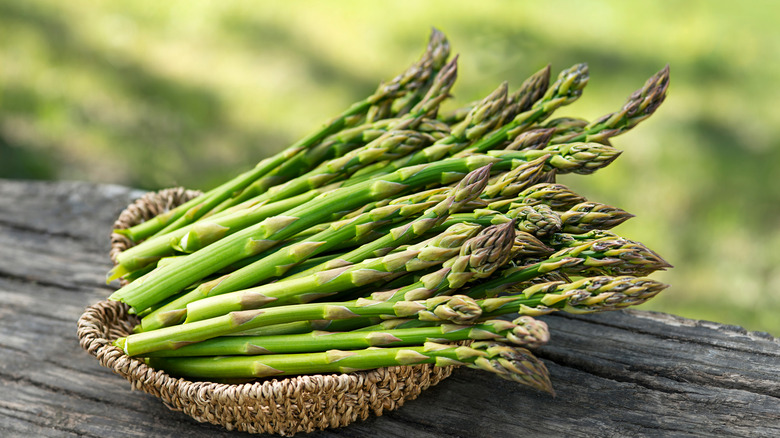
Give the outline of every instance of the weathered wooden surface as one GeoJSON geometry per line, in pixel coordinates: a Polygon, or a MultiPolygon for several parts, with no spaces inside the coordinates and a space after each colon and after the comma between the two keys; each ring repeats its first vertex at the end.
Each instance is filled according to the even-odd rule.
{"type": "MultiPolygon", "coordinates": [[[[463,369],[398,410],[340,429],[313,433],[306,436],[385,437],[515,437],[528,433],[539,436],[780,436],[780,341],[762,333],[750,333],[740,328],[639,311],[626,311],[579,317],[557,315],[546,318],[554,338],[540,353],[550,369],[558,397],[552,398],[478,371],[463,369]]],[[[76,321],[85,307],[106,298],[112,290],[103,280],[110,263],[107,255],[110,224],[122,208],[141,193],[122,187],[80,183],[0,182],[0,437],[84,436],[89,437],[248,436],[196,422],[183,414],[167,410],[155,397],[130,390],[130,384],[103,368],[77,344],[76,321]]]]}

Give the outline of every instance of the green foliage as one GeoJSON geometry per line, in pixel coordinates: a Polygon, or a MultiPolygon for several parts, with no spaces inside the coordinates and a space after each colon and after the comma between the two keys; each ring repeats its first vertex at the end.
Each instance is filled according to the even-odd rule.
{"type": "Polygon", "coordinates": [[[595,1],[493,2],[444,1],[375,3],[352,1],[333,2],[160,2],[2,1],[0,12],[0,177],[91,180],[154,189],[177,185],[203,189],[213,187],[311,131],[352,102],[370,93],[380,79],[390,79],[418,56],[432,25],[446,33],[460,59],[460,77],[448,108],[480,98],[506,79],[514,89],[528,75],[551,62],[554,72],[578,62],[588,62],[592,78],[580,101],[560,113],[592,119],[619,108],[626,96],[666,63],[672,65],[669,99],[651,119],[612,143],[625,151],[618,162],[593,177],[562,179],[589,198],[614,205],[639,216],[618,228],[620,234],[645,243],[661,252],[676,268],[657,276],[674,287],[644,306],[695,318],[711,319],[780,334],[780,320],[773,315],[780,306],[780,196],[780,108],[777,104],[780,50],[777,4],[770,0],[750,2],[749,8],[732,1],[650,2],[595,1]]]}

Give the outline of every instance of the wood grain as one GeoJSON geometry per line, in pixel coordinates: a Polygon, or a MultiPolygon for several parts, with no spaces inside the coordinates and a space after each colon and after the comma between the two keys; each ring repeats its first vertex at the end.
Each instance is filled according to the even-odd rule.
{"type": "MultiPolygon", "coordinates": [[[[641,311],[621,311],[588,316],[552,315],[546,318],[554,338],[539,353],[549,367],[557,394],[554,398],[475,370],[459,369],[451,377],[398,410],[340,429],[315,432],[308,437],[513,437],[529,434],[536,436],[780,436],[780,341],[764,333],[748,332],[741,328],[641,311]]],[[[71,182],[32,182],[0,180],[0,436],[5,437],[163,437],[248,436],[197,422],[180,413],[168,410],[156,398],[130,389],[130,384],[98,365],[96,360],[78,347],[76,321],[86,306],[106,298],[116,285],[105,285],[104,277],[110,266],[108,255],[110,226],[120,210],[142,193],[125,187],[71,182]]]]}

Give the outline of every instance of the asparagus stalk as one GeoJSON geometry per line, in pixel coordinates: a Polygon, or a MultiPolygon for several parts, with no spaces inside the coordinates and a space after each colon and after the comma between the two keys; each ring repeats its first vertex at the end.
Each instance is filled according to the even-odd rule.
{"type": "Polygon", "coordinates": [[[505,211],[522,206],[528,206],[547,205],[551,210],[558,211],[565,211],[578,204],[586,201],[584,197],[572,191],[567,187],[561,184],[540,183],[532,186],[524,190],[518,195],[517,199],[502,199],[488,204],[487,208],[492,210],[505,211]]]}
{"type": "Polygon", "coordinates": [[[525,80],[518,89],[508,97],[508,103],[499,122],[499,126],[509,123],[519,114],[523,113],[532,109],[537,102],[544,97],[549,90],[551,75],[551,66],[548,64],[525,80]]]}
{"type": "Polygon", "coordinates": [[[576,205],[565,212],[561,213],[562,231],[566,233],[580,234],[599,229],[603,230],[612,228],[635,216],[621,209],[603,204],[594,202],[585,202],[576,205]]]}
{"type": "Polygon", "coordinates": [[[469,324],[481,315],[481,310],[474,300],[466,296],[455,296],[437,297],[419,301],[380,301],[364,299],[349,302],[317,303],[299,304],[252,310],[236,311],[225,315],[191,323],[172,326],[151,331],[133,334],[116,340],[114,345],[124,350],[127,355],[135,356],[166,349],[175,349],[184,345],[255,328],[298,321],[325,319],[332,320],[366,317],[413,317],[428,321],[452,322],[458,324],[469,324]]]}
{"type": "MultiPolygon", "coordinates": [[[[491,198],[506,198],[515,196],[524,189],[532,184],[541,172],[550,155],[545,155],[526,163],[521,163],[515,168],[496,177],[494,181],[488,184],[483,192],[482,197],[491,198]]],[[[468,213],[450,215],[450,219],[444,221],[449,225],[466,221],[486,226],[504,223],[516,217],[521,210],[510,211],[507,215],[481,208],[477,208],[468,213]]],[[[518,226],[518,231],[529,231],[531,224],[526,216],[520,216],[522,224],[518,226]]],[[[432,229],[439,232],[445,228],[440,225],[432,229]]],[[[381,234],[388,230],[378,227],[377,232],[381,234]]],[[[514,198],[513,201],[520,202],[520,198],[514,198]]],[[[532,231],[537,231],[539,227],[537,225],[532,231]]]]}
{"type": "MultiPolygon", "coordinates": [[[[490,166],[486,166],[470,173],[459,183],[452,197],[446,199],[420,217],[389,229],[380,229],[381,237],[369,242],[364,243],[355,249],[326,262],[291,276],[288,278],[293,279],[325,270],[360,262],[368,258],[381,256],[439,226],[449,215],[460,210],[471,201],[478,197],[487,184],[490,166]]],[[[442,232],[443,228],[437,231],[442,232]]]]}
{"type": "Polygon", "coordinates": [[[330,373],[345,373],[397,365],[434,364],[438,366],[463,365],[495,373],[502,378],[526,385],[553,394],[548,372],[544,364],[525,348],[509,346],[500,342],[479,341],[467,346],[456,346],[427,342],[422,346],[387,348],[374,348],[346,351],[336,350],[320,353],[288,354],[255,356],[233,356],[194,358],[173,358],[155,357],[146,359],[149,365],[177,376],[208,379],[261,378],[275,376],[330,373]]]}
{"type": "MultiPolygon", "coordinates": [[[[283,184],[310,171],[322,163],[340,157],[376,140],[381,136],[414,118],[410,116],[403,118],[387,119],[361,125],[341,131],[328,137],[319,144],[308,150],[297,154],[263,177],[259,178],[238,194],[212,209],[210,215],[240,204],[249,200],[263,200],[268,198],[261,197],[269,188],[283,184]]],[[[449,129],[437,121],[422,117],[422,113],[414,122],[416,130],[432,135],[436,138],[449,129]]]]}
{"type": "Polygon", "coordinates": [[[545,154],[520,165],[513,169],[500,175],[496,180],[491,182],[485,190],[482,197],[486,198],[501,199],[510,198],[515,196],[530,186],[535,184],[542,173],[546,163],[551,159],[551,154],[545,154]]]}
{"type": "MultiPolygon", "coordinates": [[[[570,313],[589,313],[616,310],[633,305],[642,304],[669,286],[649,278],[626,276],[600,276],[584,278],[571,283],[556,281],[533,285],[513,295],[479,300],[475,303],[483,310],[480,319],[494,318],[501,315],[516,313],[523,315],[537,316],[556,311],[564,311],[570,313]]],[[[373,333],[372,329],[360,333],[373,333]]],[[[439,299],[445,300],[448,298],[440,295],[439,299]]]]}
{"type": "MultiPolygon", "coordinates": [[[[387,302],[408,301],[428,298],[436,294],[449,293],[461,287],[468,282],[487,277],[507,262],[517,248],[525,246],[522,239],[529,238],[536,241],[533,237],[525,233],[515,233],[512,221],[501,224],[490,226],[481,231],[479,235],[468,241],[461,249],[458,255],[445,262],[441,268],[424,275],[418,280],[409,285],[398,288],[370,294],[370,299],[387,302]]],[[[361,324],[368,325],[373,323],[370,319],[364,318],[361,324]]]]}
{"type": "Polygon", "coordinates": [[[598,276],[585,278],[569,283],[558,281],[538,284],[525,288],[520,294],[486,299],[478,301],[486,318],[513,313],[536,316],[556,311],[563,311],[577,314],[616,310],[633,305],[642,304],[669,286],[649,278],[628,276],[598,276]]]}
{"type": "Polygon", "coordinates": [[[619,237],[606,237],[598,240],[585,240],[579,244],[561,249],[545,260],[525,266],[515,266],[502,269],[491,279],[471,287],[467,293],[471,297],[478,298],[495,296],[504,291],[533,278],[552,271],[559,270],[567,274],[586,275],[626,275],[643,276],[672,266],[643,244],[619,237]]]}
{"type": "Polygon", "coordinates": [[[590,141],[603,142],[610,138],[623,133],[631,129],[642,121],[650,117],[665,99],[669,83],[669,67],[668,65],[647,80],[643,86],[632,94],[620,110],[603,116],[584,127],[583,132],[560,135],[551,140],[552,143],[557,143],[581,141],[590,141]]]}
{"type": "Polygon", "coordinates": [[[524,132],[518,135],[509,145],[505,147],[505,150],[537,150],[545,148],[549,143],[556,130],[553,128],[539,128],[524,132]]]}
{"type": "Polygon", "coordinates": [[[362,331],[340,332],[316,331],[292,335],[287,334],[267,336],[230,336],[215,338],[193,344],[183,346],[175,350],[163,350],[148,354],[153,357],[178,357],[280,354],[315,352],[337,349],[351,350],[372,347],[393,347],[413,345],[421,345],[426,342],[452,342],[466,340],[489,340],[510,343],[528,348],[537,348],[549,341],[549,332],[546,324],[527,316],[521,316],[512,321],[497,319],[471,325],[443,324],[432,326],[385,330],[375,326],[362,331]]]}
{"type": "Polygon", "coordinates": [[[538,238],[544,238],[561,230],[562,226],[562,220],[547,204],[538,204],[532,205],[524,204],[520,204],[508,210],[507,215],[514,218],[517,230],[526,232],[538,238]]]}
{"type": "Polygon", "coordinates": [[[551,235],[547,242],[553,247],[557,249],[570,248],[579,246],[587,242],[593,242],[597,240],[608,238],[614,239],[618,239],[621,237],[609,230],[595,229],[582,234],[558,233],[551,235]]]}

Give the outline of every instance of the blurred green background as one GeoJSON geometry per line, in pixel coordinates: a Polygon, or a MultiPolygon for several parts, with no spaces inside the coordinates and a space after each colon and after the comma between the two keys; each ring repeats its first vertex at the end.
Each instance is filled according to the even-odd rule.
{"type": "Polygon", "coordinates": [[[178,185],[207,190],[305,134],[404,69],[420,55],[432,25],[444,31],[459,57],[459,80],[448,108],[482,97],[506,79],[512,87],[549,62],[556,72],[581,61],[590,64],[591,80],[582,98],[559,114],[591,119],[618,109],[629,94],[666,63],[671,64],[671,93],[656,115],[612,143],[626,151],[616,163],[590,177],[564,178],[563,182],[594,200],[618,206],[638,216],[616,230],[657,250],[676,267],[655,276],[673,287],[643,307],[780,334],[780,182],[780,86],[780,3],[773,1],[591,1],[502,1],[480,2],[467,1],[325,2],[109,1],[0,0],[0,178],[82,180],[128,185],[149,190],[178,185]]]}

